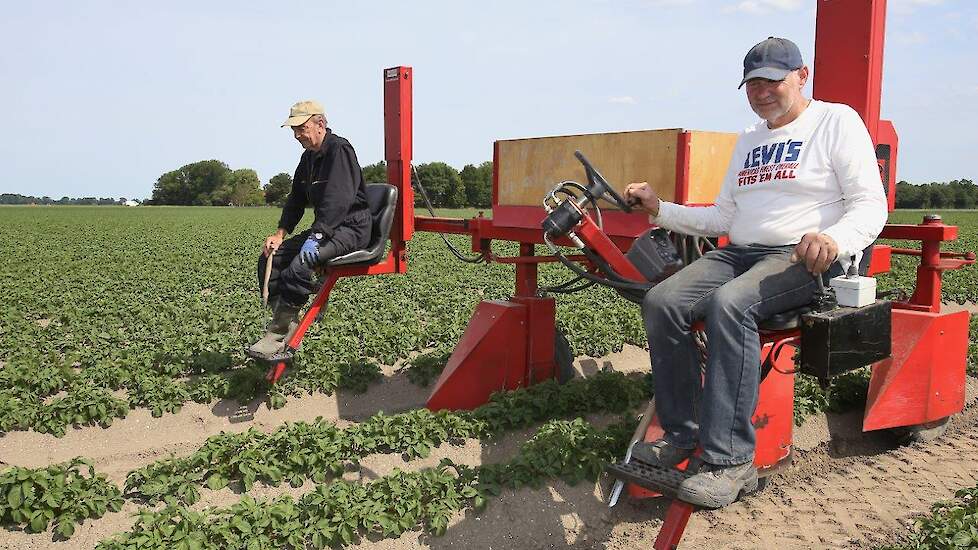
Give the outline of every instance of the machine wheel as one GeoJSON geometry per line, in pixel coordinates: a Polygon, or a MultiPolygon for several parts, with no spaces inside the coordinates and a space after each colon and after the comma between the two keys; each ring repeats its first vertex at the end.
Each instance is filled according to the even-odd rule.
{"type": "Polygon", "coordinates": [[[757,489],[753,492],[755,493],[763,491],[767,486],[770,480],[770,476],[766,476],[764,477],[759,477],[757,489]]]}
{"type": "Polygon", "coordinates": [[[891,429],[891,433],[895,435],[900,445],[910,445],[916,443],[930,442],[942,436],[946,431],[948,427],[950,416],[945,418],[919,425],[899,427],[891,429]]]}
{"type": "Polygon", "coordinates": [[[556,366],[558,384],[564,384],[575,377],[576,373],[573,365],[574,357],[568,341],[560,329],[558,327],[555,331],[555,350],[554,355],[556,366]]]}

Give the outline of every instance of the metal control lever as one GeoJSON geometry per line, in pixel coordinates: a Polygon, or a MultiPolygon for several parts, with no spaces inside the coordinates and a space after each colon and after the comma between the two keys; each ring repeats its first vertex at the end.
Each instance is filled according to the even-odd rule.
{"type": "Polygon", "coordinates": [[[812,274],[816,281],[818,288],[814,297],[813,302],[814,310],[818,312],[825,312],[837,308],[837,301],[834,290],[830,287],[826,288],[823,278],[821,274],[812,274]]]}

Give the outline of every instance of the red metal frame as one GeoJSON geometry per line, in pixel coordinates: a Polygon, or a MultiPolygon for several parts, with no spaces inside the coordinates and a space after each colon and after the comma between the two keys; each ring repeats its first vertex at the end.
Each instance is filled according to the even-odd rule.
{"type": "Polygon", "coordinates": [[[820,0],[817,5],[816,24],[813,96],[822,100],[847,104],[860,114],[874,143],[877,143],[880,116],[886,4],[886,0],[820,0]]]}
{"type": "Polygon", "coordinates": [[[525,386],[525,378],[529,370],[526,362],[531,332],[528,328],[528,309],[525,305],[510,301],[481,301],[472,316],[466,329],[435,386],[427,402],[427,408],[432,410],[453,409],[473,409],[487,402],[493,392],[516,389],[525,386]]]}
{"type": "MultiPolygon", "coordinates": [[[[554,299],[537,295],[537,264],[554,261],[553,256],[536,256],[534,244],[542,244],[543,208],[499,205],[499,159],[497,142],[493,151],[493,218],[456,219],[414,216],[411,184],[412,128],[411,96],[413,75],[410,66],[385,69],[385,151],[389,182],[398,187],[399,200],[391,238],[391,249],[385,261],[373,266],[351,266],[328,271],[326,282],[287,345],[297,350],[307,329],[326,305],[330,291],[340,277],[405,272],[407,268],[406,244],[415,230],[471,235],[472,251],[483,253],[488,260],[516,264],[515,296],[509,301],[485,301],[480,303],[428,401],[428,408],[473,408],[486,402],[493,391],[516,389],[554,377],[554,299]],[[520,242],[519,256],[500,258],[491,253],[493,239],[520,242]]],[[[922,241],[921,251],[878,245],[874,250],[870,273],[888,272],[892,253],[920,256],[915,292],[907,302],[894,302],[893,321],[894,357],[873,366],[864,430],[929,422],[959,411],[963,404],[963,365],[967,344],[967,313],[940,314],[941,272],[975,263],[974,254],[940,253],[940,243],[957,237],[957,229],[930,218],[920,225],[887,225],[880,238],[922,241]]],[[[889,209],[893,209],[898,138],[891,122],[879,120],[885,0],[823,0],[818,4],[815,98],[849,104],[859,112],[875,142],[888,195],[889,209]]],[[[765,357],[775,345],[787,346],[761,384],[759,404],[753,417],[757,435],[756,464],[762,473],[769,473],[790,461],[794,381],[792,357],[799,333],[789,332],[761,335],[765,357]]],[[[646,216],[611,210],[603,213],[603,228],[599,228],[587,214],[573,232],[622,276],[639,281],[643,278],[623,254],[635,237],[650,226],[646,216]]],[[[669,508],[655,548],[676,548],[693,508],[676,500],[669,508]]],[[[676,201],[688,203],[690,133],[681,132],[677,138],[676,201]]],[[[645,438],[657,438],[662,428],[653,420],[645,438]]],[[[639,498],[655,494],[631,485],[628,493],[639,498]]],[[[270,369],[269,379],[277,379],[286,366],[283,362],[270,369]]],[[[572,243],[564,237],[555,244],[566,246],[572,243]]],[[[572,258],[587,264],[582,256],[572,258]]]]}
{"type": "MultiPolygon", "coordinates": [[[[526,234],[527,242],[542,244],[542,234],[541,225],[547,214],[542,206],[518,206],[494,205],[492,210],[493,216],[491,223],[492,227],[491,232],[499,234],[510,229],[521,229],[530,230],[526,234]]],[[[627,214],[621,211],[612,209],[602,209],[603,226],[604,232],[614,240],[628,244],[639,234],[649,228],[649,215],[637,212],[627,214]]]]}
{"type": "Polygon", "coordinates": [[[894,308],[909,309],[940,314],[941,304],[942,273],[946,270],[958,269],[975,262],[975,253],[944,253],[940,251],[941,242],[957,239],[958,227],[943,224],[939,216],[927,216],[920,225],[890,224],[885,226],[880,237],[888,239],[921,241],[921,250],[898,248],[891,249],[892,253],[919,256],[921,260],[918,266],[914,293],[906,303],[901,302],[894,304],[894,308]]]}
{"type": "Polygon", "coordinates": [[[674,499],[667,510],[663,524],[653,546],[654,550],[672,550],[677,549],[691,514],[694,510],[694,506],[678,499],[674,499]]]}
{"type": "Polygon", "coordinates": [[[384,78],[385,161],[387,165],[387,182],[398,189],[398,202],[392,227],[390,240],[396,263],[394,272],[405,273],[407,269],[406,242],[412,238],[414,227],[414,193],[411,184],[411,163],[413,151],[413,71],[411,67],[400,66],[384,70],[384,78]]]}
{"type": "Polygon", "coordinates": [[[892,312],[892,356],[873,365],[863,424],[863,431],[924,424],[945,418],[963,410],[965,395],[966,365],[968,342],[969,315],[966,310],[946,314],[895,308],[892,312]]]}

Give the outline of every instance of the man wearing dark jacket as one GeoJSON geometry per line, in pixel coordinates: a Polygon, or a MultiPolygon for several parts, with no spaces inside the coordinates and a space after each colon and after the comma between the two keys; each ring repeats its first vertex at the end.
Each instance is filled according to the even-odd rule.
{"type": "Polygon", "coordinates": [[[332,133],[327,126],[323,107],[316,101],[301,101],[292,106],[289,117],[281,127],[289,126],[304,150],[294,175],[292,187],[278,224],[278,230],[266,238],[258,264],[259,287],[263,284],[268,255],[273,255],[268,292],[273,314],[265,335],[248,349],[248,354],[259,359],[267,359],[283,349],[286,337],[295,328],[300,310],[317,286],[314,270],[328,260],[367,247],[371,236],[371,217],[360,167],[353,147],[347,140],[332,133]],[[313,208],[315,218],[310,228],[285,240],[285,236],[292,232],[302,217],[307,206],[313,208]]]}

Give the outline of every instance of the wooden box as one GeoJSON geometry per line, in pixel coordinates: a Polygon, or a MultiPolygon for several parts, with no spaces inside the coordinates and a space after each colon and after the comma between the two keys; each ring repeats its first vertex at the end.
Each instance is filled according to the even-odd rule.
{"type": "MultiPolygon", "coordinates": [[[[574,150],[580,150],[613,187],[620,193],[629,182],[648,181],[662,199],[681,204],[711,204],[718,193],[729,164],[737,134],[677,129],[651,130],[504,140],[496,141],[494,153],[493,212],[496,223],[524,226],[522,219],[529,216],[535,224],[540,216],[524,209],[532,207],[540,208],[545,195],[560,181],[571,180],[587,184],[582,164],[574,156],[574,150]]],[[[611,205],[602,202],[601,207],[612,209],[611,205]]]]}

